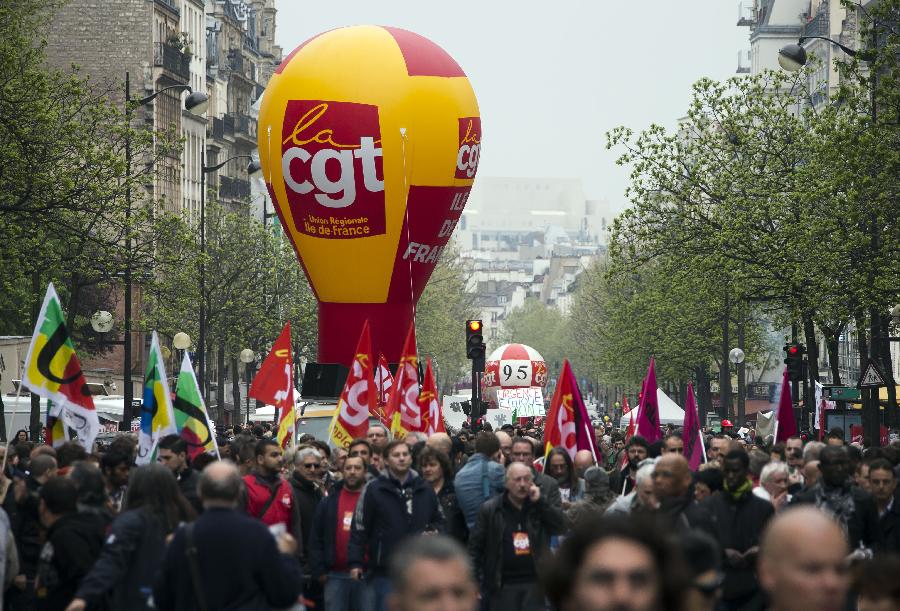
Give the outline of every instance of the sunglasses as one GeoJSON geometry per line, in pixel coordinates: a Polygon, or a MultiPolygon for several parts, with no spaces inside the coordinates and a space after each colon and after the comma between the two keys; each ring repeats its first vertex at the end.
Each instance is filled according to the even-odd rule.
{"type": "Polygon", "coordinates": [[[321,468],[321,464],[308,463],[310,464],[303,464],[304,469],[317,469],[321,468]]]}

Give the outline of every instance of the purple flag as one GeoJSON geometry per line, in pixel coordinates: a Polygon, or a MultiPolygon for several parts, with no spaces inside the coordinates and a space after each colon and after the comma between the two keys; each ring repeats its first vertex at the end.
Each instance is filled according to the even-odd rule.
{"type": "Polygon", "coordinates": [[[662,438],[659,416],[659,410],[657,392],[657,386],[655,374],[654,359],[652,356],[644,384],[644,388],[639,407],[637,434],[645,438],[651,444],[662,438]]]}
{"type": "Polygon", "coordinates": [[[797,426],[793,411],[793,404],[791,394],[789,377],[787,368],[785,368],[780,396],[776,424],[776,443],[785,441],[792,436],[797,435],[797,426]]]}
{"type": "MultiPolygon", "coordinates": [[[[576,426],[576,450],[590,450],[594,458],[595,464],[599,465],[601,457],[596,444],[596,440],[593,428],[574,375],[571,375],[571,387],[573,394],[573,411],[575,416],[576,426]]],[[[565,366],[569,366],[567,360],[565,366]]]]}
{"type": "Polygon", "coordinates": [[[704,454],[699,420],[692,383],[689,383],[687,389],[687,399],[685,407],[685,414],[683,424],[682,438],[684,447],[683,452],[690,465],[692,471],[698,470],[704,458],[704,454]]]}

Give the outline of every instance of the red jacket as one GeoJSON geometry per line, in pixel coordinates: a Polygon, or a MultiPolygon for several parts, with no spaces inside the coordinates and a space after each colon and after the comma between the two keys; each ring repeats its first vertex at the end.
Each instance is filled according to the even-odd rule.
{"type": "Polygon", "coordinates": [[[294,524],[295,517],[295,504],[290,483],[280,477],[276,485],[274,485],[257,474],[249,474],[243,478],[247,491],[246,511],[249,516],[259,519],[268,526],[281,523],[286,526],[287,532],[292,533],[299,524],[294,524]],[[277,490],[274,500],[270,503],[264,514],[260,514],[275,489],[277,490]]]}

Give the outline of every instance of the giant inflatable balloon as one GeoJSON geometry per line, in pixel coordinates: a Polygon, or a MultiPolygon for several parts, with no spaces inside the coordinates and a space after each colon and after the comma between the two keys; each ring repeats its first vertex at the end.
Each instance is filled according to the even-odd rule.
{"type": "Polygon", "coordinates": [[[287,236],[291,241],[319,301],[319,363],[350,363],[364,319],[371,320],[374,347],[392,362],[399,361],[402,344],[417,301],[461,215],[477,170],[482,136],[477,100],[463,70],[443,49],[418,34],[392,27],[354,26],[323,33],[301,44],[279,66],[266,88],[258,121],[259,149],[264,178],[287,236]]]}
{"type": "Polygon", "coordinates": [[[543,357],[533,348],[523,344],[514,343],[503,345],[494,350],[487,359],[483,379],[483,400],[489,403],[493,407],[497,407],[497,390],[501,389],[535,387],[544,388],[547,383],[547,368],[543,357]]]}

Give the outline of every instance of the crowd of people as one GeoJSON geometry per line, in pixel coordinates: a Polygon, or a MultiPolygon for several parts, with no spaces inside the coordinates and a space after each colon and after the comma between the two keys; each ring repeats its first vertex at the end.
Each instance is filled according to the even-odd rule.
{"type": "Polygon", "coordinates": [[[842,430],[831,431],[823,443],[794,436],[783,443],[744,439],[724,433],[705,435],[706,462],[693,471],[685,457],[681,432],[669,426],[654,444],[637,435],[627,438],[600,422],[595,429],[600,454],[543,448],[539,427],[513,426],[393,438],[383,426],[373,423],[367,435],[338,450],[306,434],[284,452],[267,425],[233,427],[219,437],[219,456],[192,453],[184,440],[174,435],[160,438],[153,463],[135,466],[136,440],[127,433],[91,453],[72,441],[55,448],[30,442],[22,430],[2,453],[4,468],[0,491],[0,574],[4,610],[201,610],[325,609],[329,611],[667,610],[900,610],[900,506],[897,485],[900,445],[864,448],[845,443],[842,430]]]}

